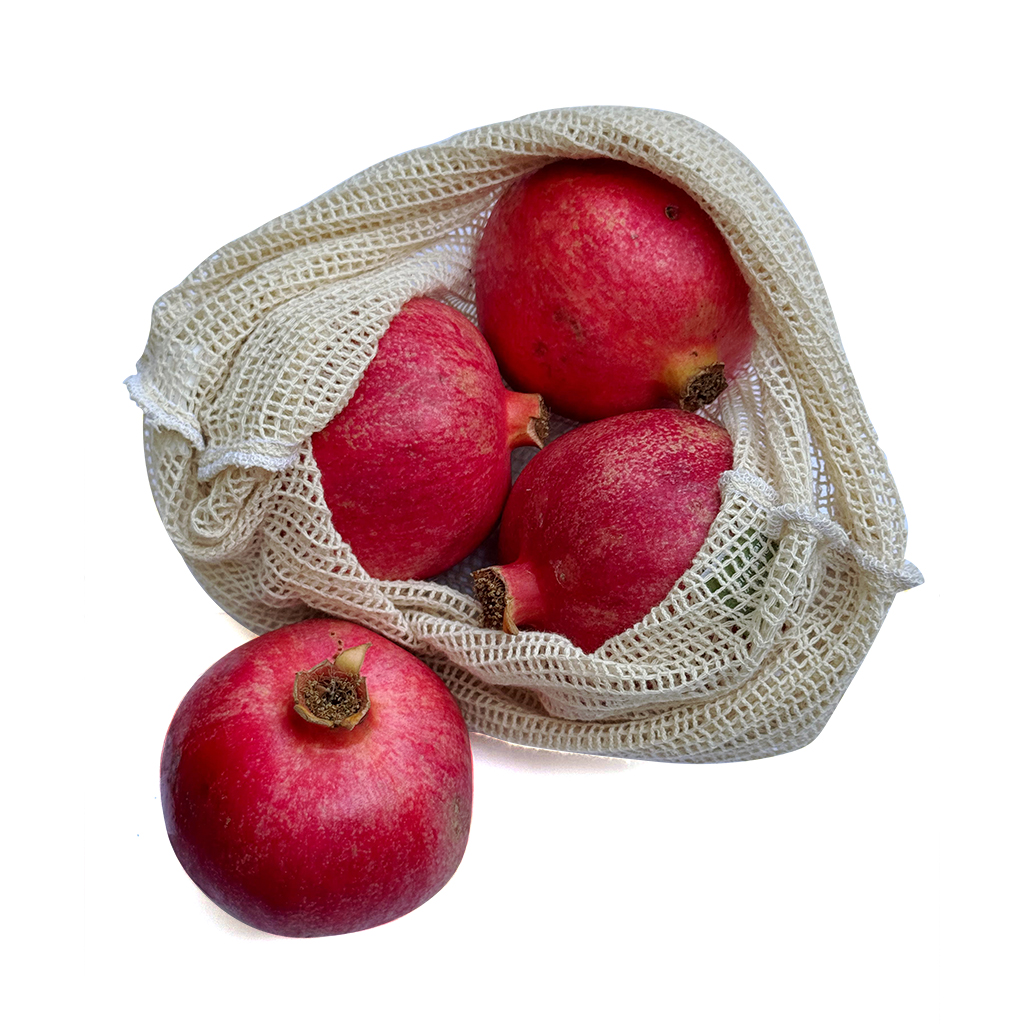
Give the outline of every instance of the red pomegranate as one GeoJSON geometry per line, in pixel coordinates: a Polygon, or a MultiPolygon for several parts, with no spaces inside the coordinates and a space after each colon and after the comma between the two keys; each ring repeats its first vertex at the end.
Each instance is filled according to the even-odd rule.
{"type": "Polygon", "coordinates": [[[498,554],[503,564],[474,572],[474,584],[489,626],[514,633],[527,626],[564,635],[588,653],[636,623],[666,596],[694,560],[720,507],[719,476],[732,467],[732,442],[725,429],[695,414],[676,409],[634,411],[583,425],[559,437],[529,462],[514,484],[502,520],[498,554]]]}
{"type": "Polygon", "coordinates": [[[716,224],[686,192],[655,175],[619,160],[560,160],[518,179],[503,193],[486,223],[475,265],[476,296],[481,329],[491,345],[506,379],[514,388],[541,393],[552,409],[576,420],[591,420],[637,409],[672,405],[694,410],[716,397],[750,354],[755,336],[748,316],[748,288],[716,224]]]}
{"type": "Polygon", "coordinates": [[[547,412],[539,395],[517,394],[506,389],[486,340],[467,318],[445,303],[420,296],[409,301],[392,321],[350,402],[311,441],[334,526],[369,574],[381,579],[424,579],[447,570],[477,547],[497,522],[510,486],[510,449],[523,445],[542,445],[547,432],[547,412]]]}
{"type": "Polygon", "coordinates": [[[278,629],[242,645],[211,667],[187,693],[170,723],[161,758],[161,793],[167,831],[176,856],[197,886],[226,912],[257,929],[286,936],[318,936],[367,929],[406,914],[437,893],[457,870],[467,844],[472,798],[472,758],[468,732],[457,705],[439,677],[414,656],[366,628],[339,620],[315,619],[278,629]]]}

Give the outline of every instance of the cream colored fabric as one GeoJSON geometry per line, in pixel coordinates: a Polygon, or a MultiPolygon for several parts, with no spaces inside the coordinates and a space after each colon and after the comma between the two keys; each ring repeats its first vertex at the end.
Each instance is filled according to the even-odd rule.
{"type": "Polygon", "coordinates": [[[150,341],[127,387],[144,412],[145,451],[155,500],[167,530],[201,585],[228,613],[257,633],[318,613],[356,620],[415,651],[444,676],[473,730],[532,746],[671,761],[708,762],[755,758],[795,749],[817,736],[876,636],[895,593],[922,581],[905,559],[904,511],[845,358],[825,292],[803,237],[775,193],[743,155],[709,128],[677,114],[637,108],[586,107],[547,111],[483,128],[387,160],[214,253],[155,305],[150,341]],[[704,412],[725,425],[736,443],[735,469],[722,479],[723,507],[702,551],[678,587],[639,624],[587,656],[556,635],[528,631],[512,637],[483,627],[468,572],[495,559],[487,545],[438,581],[381,583],[365,573],[331,523],[308,439],[347,403],[391,318],[412,295],[434,294],[474,317],[472,263],[479,232],[498,194],[513,178],[556,158],[609,156],[650,169],[682,186],[699,200],[727,236],[750,284],[759,337],[751,369],[704,412]]]}

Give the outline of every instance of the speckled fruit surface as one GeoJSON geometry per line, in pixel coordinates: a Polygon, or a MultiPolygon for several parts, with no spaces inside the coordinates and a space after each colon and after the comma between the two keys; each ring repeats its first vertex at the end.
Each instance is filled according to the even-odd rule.
{"type": "Polygon", "coordinates": [[[542,443],[547,429],[547,412],[538,395],[513,394],[503,384],[493,355],[482,335],[465,316],[439,300],[423,297],[411,299],[392,321],[350,401],[311,442],[334,525],[368,573],[380,579],[426,579],[451,567],[477,547],[497,522],[511,483],[510,454],[512,447],[542,443]]]}
{"type": "Polygon", "coordinates": [[[670,404],[695,409],[714,398],[749,357],[754,338],[748,311],[749,290],[722,235],[708,215],[683,190],[651,173],[618,160],[559,160],[513,182],[499,199],[486,224],[475,264],[476,294],[480,324],[511,387],[542,394],[553,410],[576,420],[591,420],[627,411],[670,404]]]}
{"type": "Polygon", "coordinates": [[[514,484],[502,521],[498,551],[503,565],[477,571],[473,578],[491,626],[511,632],[527,627],[563,634],[588,653],[634,624],[664,598],[694,560],[720,507],[719,476],[732,467],[732,442],[725,429],[697,415],[670,408],[627,413],[583,425],[558,438],[529,462],[514,484]]]}
{"type": "Polygon", "coordinates": [[[169,840],[182,866],[200,889],[229,914],[261,930],[287,936],[317,936],[362,930],[390,921],[420,906],[446,884],[460,863],[467,844],[472,805],[472,756],[467,729],[455,702],[438,676],[411,654],[361,626],[330,619],[312,619],[265,634],[232,651],[203,674],[179,705],[167,733],[161,759],[161,795],[169,840]],[[295,677],[368,642],[360,669],[370,703],[363,719],[351,728],[330,728],[302,718],[295,710],[295,677]]]}

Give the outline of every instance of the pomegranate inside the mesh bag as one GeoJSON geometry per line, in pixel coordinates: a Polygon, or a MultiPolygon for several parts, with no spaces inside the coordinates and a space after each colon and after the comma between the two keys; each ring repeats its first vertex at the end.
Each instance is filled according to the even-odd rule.
{"type": "Polygon", "coordinates": [[[528,626],[564,635],[588,653],[636,623],[665,597],[695,559],[720,508],[719,476],[732,467],[732,442],[725,429],[697,415],[676,409],[656,409],[623,414],[583,425],[558,438],[532,459],[514,483],[502,520],[499,543],[501,564],[474,572],[474,584],[488,625],[513,633],[528,626]]]}
{"type": "Polygon", "coordinates": [[[559,160],[513,182],[499,199],[486,224],[475,263],[476,295],[481,329],[492,346],[505,377],[513,387],[542,394],[553,410],[576,420],[592,420],[632,410],[668,406],[696,409],[714,399],[750,355],[755,335],[749,319],[749,290],[726,242],[712,220],[685,191],[651,173],[619,160],[559,160]]]}
{"type": "Polygon", "coordinates": [[[521,445],[542,445],[548,429],[548,413],[539,395],[510,392],[504,385],[493,355],[482,335],[464,315],[437,299],[420,297],[409,300],[390,324],[352,399],[311,442],[335,528],[367,571],[379,579],[427,579],[458,563],[484,540],[499,518],[511,481],[510,450],[521,445]]]}

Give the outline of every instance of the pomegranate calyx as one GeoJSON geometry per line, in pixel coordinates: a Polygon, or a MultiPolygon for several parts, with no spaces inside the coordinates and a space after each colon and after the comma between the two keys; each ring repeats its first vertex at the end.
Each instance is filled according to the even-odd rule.
{"type": "Polygon", "coordinates": [[[353,729],[365,716],[370,707],[365,677],[360,674],[362,663],[370,643],[340,651],[337,656],[296,674],[293,691],[294,709],[305,721],[331,728],[353,729]]]}
{"type": "Polygon", "coordinates": [[[727,386],[724,364],[719,362],[703,367],[695,372],[687,381],[679,396],[681,408],[688,412],[694,412],[713,401],[727,386]]]}
{"type": "Polygon", "coordinates": [[[541,395],[537,394],[537,411],[529,420],[526,431],[527,435],[536,447],[543,448],[548,438],[550,427],[550,412],[541,395]]]}
{"type": "Polygon", "coordinates": [[[525,561],[514,561],[504,565],[493,566],[474,571],[472,575],[475,593],[483,608],[485,625],[512,635],[519,634],[521,626],[532,626],[543,613],[547,605],[533,566],[525,561]]]}
{"type": "Polygon", "coordinates": [[[501,629],[508,634],[517,634],[519,630],[510,609],[510,601],[505,581],[497,567],[490,567],[474,571],[472,575],[475,594],[483,609],[484,626],[493,629],[501,629]]]}
{"type": "Polygon", "coordinates": [[[506,412],[509,431],[509,449],[525,446],[543,447],[548,437],[550,425],[550,413],[541,395],[536,393],[530,394],[509,391],[506,396],[506,412]]]}

